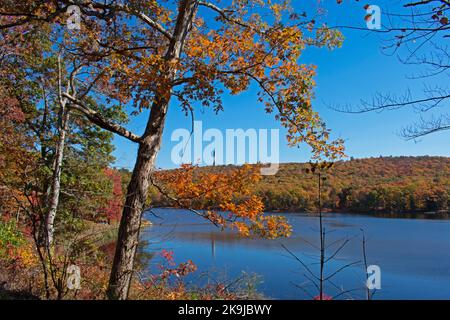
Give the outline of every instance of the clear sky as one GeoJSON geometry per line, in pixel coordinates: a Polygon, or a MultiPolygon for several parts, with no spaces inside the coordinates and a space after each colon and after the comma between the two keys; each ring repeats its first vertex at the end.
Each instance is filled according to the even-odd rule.
{"type": "MultiPolygon", "coordinates": [[[[332,104],[342,105],[349,104],[357,106],[362,98],[370,100],[376,92],[401,94],[409,89],[421,97],[424,80],[411,80],[407,77],[420,71],[420,66],[403,65],[395,56],[389,56],[381,51],[381,40],[378,34],[363,31],[344,29],[345,42],[341,48],[330,51],[323,49],[307,49],[301,59],[300,63],[311,63],[317,65],[316,89],[314,105],[333,132],[333,136],[345,139],[347,155],[357,158],[382,156],[415,155],[433,155],[450,156],[450,130],[424,137],[417,141],[406,141],[397,134],[401,128],[419,120],[419,115],[413,110],[407,108],[394,111],[385,111],[380,113],[346,114],[331,110],[328,106],[332,104]]],[[[224,96],[224,111],[216,115],[211,110],[196,109],[195,119],[203,122],[204,130],[208,128],[217,128],[225,134],[226,129],[250,128],[261,129],[282,129],[272,115],[265,113],[264,106],[257,102],[255,87],[240,96],[224,96]]],[[[294,6],[298,11],[313,10],[319,1],[328,11],[326,19],[329,25],[346,25],[365,27],[363,3],[352,0],[344,0],[343,4],[337,5],[335,0],[293,0],[294,6]]],[[[175,166],[171,160],[171,150],[177,143],[171,141],[171,134],[175,129],[184,128],[190,130],[192,120],[183,114],[174,102],[170,108],[163,139],[163,143],[156,165],[162,168],[171,168],[175,166]]],[[[115,166],[133,169],[137,146],[117,136],[114,141],[116,148],[114,153],[116,160],[115,166]]],[[[289,148],[284,139],[283,130],[280,130],[280,162],[299,162],[308,161],[310,156],[307,148],[289,148]]],[[[149,113],[145,112],[131,120],[127,127],[139,133],[143,131],[149,113]]],[[[370,4],[378,4],[383,8],[389,5],[393,12],[401,1],[374,1],[370,4]]],[[[449,81],[445,77],[440,79],[427,79],[428,83],[435,81],[449,81]]]]}

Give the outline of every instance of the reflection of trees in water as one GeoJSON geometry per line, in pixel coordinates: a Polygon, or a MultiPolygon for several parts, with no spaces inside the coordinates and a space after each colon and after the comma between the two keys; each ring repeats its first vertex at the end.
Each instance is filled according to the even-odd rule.
{"type": "Polygon", "coordinates": [[[150,241],[143,239],[144,240],[140,241],[136,255],[136,261],[135,259],[136,269],[139,271],[147,269],[151,264],[151,262],[155,257],[158,251],[154,250],[147,250],[150,246],[150,241]]]}
{"type": "Polygon", "coordinates": [[[199,243],[211,244],[211,247],[214,247],[214,252],[216,252],[220,246],[225,247],[234,247],[236,246],[254,248],[279,248],[279,241],[268,240],[257,238],[244,238],[234,233],[225,231],[209,232],[200,232],[178,231],[173,234],[174,238],[178,241],[185,241],[199,243]]]}

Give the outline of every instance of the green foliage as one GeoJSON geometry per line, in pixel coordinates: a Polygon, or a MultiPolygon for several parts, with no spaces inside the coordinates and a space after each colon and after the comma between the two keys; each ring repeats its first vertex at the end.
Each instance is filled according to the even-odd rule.
{"type": "Polygon", "coordinates": [[[107,202],[113,195],[113,184],[111,180],[105,173],[106,166],[111,159],[108,152],[104,152],[100,149],[86,148],[80,151],[70,147],[66,152],[61,180],[62,191],[61,195],[60,210],[68,212],[73,218],[81,218],[89,220],[99,220],[99,209],[106,206],[107,202]]]}
{"type": "Polygon", "coordinates": [[[8,221],[4,221],[0,220],[0,257],[5,255],[7,253],[6,250],[10,247],[18,247],[25,243],[25,239],[22,232],[18,228],[16,221],[12,220],[8,221]]]}

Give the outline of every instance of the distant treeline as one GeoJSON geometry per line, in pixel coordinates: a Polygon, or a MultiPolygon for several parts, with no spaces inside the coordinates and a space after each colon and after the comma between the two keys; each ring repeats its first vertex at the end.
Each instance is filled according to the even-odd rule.
{"type": "MultiPolygon", "coordinates": [[[[327,173],[323,188],[322,201],[324,209],[328,210],[366,213],[371,212],[448,212],[450,205],[450,158],[444,157],[385,157],[362,159],[352,159],[348,161],[337,162],[327,173]]],[[[257,194],[263,198],[267,211],[312,211],[317,210],[318,190],[317,176],[305,173],[305,169],[309,167],[309,163],[289,163],[280,165],[278,173],[273,176],[265,176],[255,187],[257,194]]],[[[163,198],[155,189],[151,191],[151,201],[153,206],[169,206],[172,204],[163,198]]],[[[205,167],[197,170],[225,170],[232,166],[211,168],[205,167]]]]}

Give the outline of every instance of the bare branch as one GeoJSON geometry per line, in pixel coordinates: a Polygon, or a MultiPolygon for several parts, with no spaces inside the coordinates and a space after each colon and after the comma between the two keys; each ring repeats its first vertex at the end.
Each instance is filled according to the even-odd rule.
{"type": "Polygon", "coordinates": [[[201,6],[207,7],[218,13],[221,17],[227,21],[234,23],[238,25],[246,28],[250,28],[250,26],[246,24],[242,21],[233,17],[232,17],[228,14],[233,12],[234,11],[219,8],[219,7],[212,3],[204,1],[200,1],[197,3],[201,6]]]}

